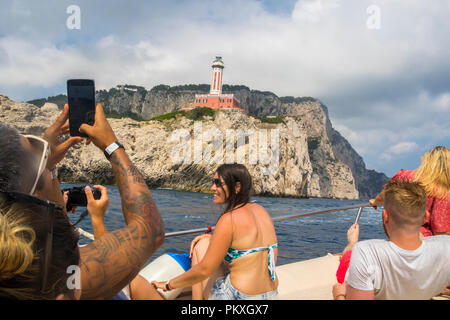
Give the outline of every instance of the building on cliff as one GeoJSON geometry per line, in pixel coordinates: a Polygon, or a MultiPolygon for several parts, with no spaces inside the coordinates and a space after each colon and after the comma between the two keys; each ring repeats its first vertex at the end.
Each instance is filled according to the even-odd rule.
{"type": "MultiPolygon", "coordinates": [[[[212,64],[212,77],[210,89],[210,94],[196,94],[194,101],[192,105],[193,108],[202,107],[206,107],[214,109],[224,109],[237,110],[241,111],[240,103],[238,99],[232,94],[222,94],[222,84],[224,64],[221,56],[216,56],[216,58],[212,64]]],[[[182,108],[186,110],[191,108],[182,108]]]]}

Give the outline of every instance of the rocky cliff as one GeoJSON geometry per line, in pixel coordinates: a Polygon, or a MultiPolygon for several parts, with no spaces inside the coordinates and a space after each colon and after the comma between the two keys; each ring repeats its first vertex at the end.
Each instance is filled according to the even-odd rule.
{"type": "MultiPolygon", "coordinates": [[[[172,188],[182,190],[209,191],[211,183],[211,179],[218,164],[229,161],[245,163],[254,179],[255,190],[256,194],[299,197],[329,197],[351,199],[357,199],[359,194],[351,168],[336,156],[328,131],[326,110],[317,102],[311,101],[301,107],[292,105],[284,110],[292,110],[294,116],[280,109],[281,118],[260,119],[242,112],[218,111],[212,116],[194,120],[180,114],[163,121],[137,121],[127,118],[109,120],[120,141],[124,144],[131,159],[141,171],[150,187],[172,188]],[[295,106],[302,110],[294,112],[295,106]]],[[[108,184],[113,183],[113,174],[108,162],[95,146],[82,144],[71,149],[60,165],[60,175],[63,181],[73,181],[108,184]]],[[[48,103],[40,108],[27,103],[20,103],[12,101],[5,96],[0,95],[0,121],[15,127],[22,133],[40,135],[56,118],[60,112],[56,105],[48,103]]]]}
{"type": "MultiPolygon", "coordinates": [[[[313,165],[313,169],[319,178],[318,182],[321,187],[322,193],[326,194],[325,190],[330,187],[330,173],[327,168],[328,163],[334,163],[334,166],[344,165],[350,169],[357,190],[361,199],[373,197],[381,190],[383,185],[388,179],[384,174],[367,169],[363,160],[345,139],[333,128],[328,116],[327,108],[319,100],[309,97],[279,97],[272,92],[252,90],[245,86],[233,85],[223,85],[223,93],[233,93],[241,103],[242,107],[249,116],[260,118],[271,117],[288,117],[297,123],[302,125],[308,146],[308,155],[313,165]]],[[[150,90],[138,86],[128,85],[118,86],[109,90],[102,90],[97,92],[96,100],[103,104],[105,110],[110,116],[119,117],[123,115],[139,120],[148,120],[154,117],[171,112],[190,105],[196,93],[209,93],[209,84],[197,85],[171,86],[163,85],[156,86],[150,90]]],[[[66,100],[63,95],[46,99],[34,100],[35,105],[42,105],[47,101],[56,102],[61,109],[66,100]]]]}

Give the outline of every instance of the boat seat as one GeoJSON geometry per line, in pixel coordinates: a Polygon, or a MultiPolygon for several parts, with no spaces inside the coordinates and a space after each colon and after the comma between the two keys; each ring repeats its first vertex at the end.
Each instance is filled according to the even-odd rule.
{"type": "Polygon", "coordinates": [[[278,291],[279,295],[278,299],[283,300],[333,300],[332,289],[333,285],[337,283],[336,272],[339,265],[339,257],[331,254],[327,254],[329,255],[317,258],[283,265],[277,267],[276,271],[279,281],[278,291]]]}

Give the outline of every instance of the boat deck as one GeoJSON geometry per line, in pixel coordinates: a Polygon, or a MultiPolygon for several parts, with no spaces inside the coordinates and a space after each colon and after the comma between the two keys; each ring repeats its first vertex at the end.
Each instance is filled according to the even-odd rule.
{"type": "Polygon", "coordinates": [[[339,265],[339,257],[331,254],[327,254],[329,255],[317,258],[279,266],[276,270],[279,281],[279,299],[288,300],[333,300],[332,289],[333,285],[337,282],[336,277],[336,271],[339,265]]]}
{"type": "MultiPolygon", "coordinates": [[[[328,255],[313,259],[277,266],[276,271],[279,281],[278,289],[279,293],[278,300],[333,300],[332,289],[333,285],[337,282],[336,277],[336,272],[339,265],[339,257],[329,253],[328,255]]],[[[191,292],[190,288],[186,288],[176,300],[191,300],[191,292]]],[[[434,300],[450,300],[450,296],[446,295],[440,295],[432,298],[434,300]]]]}
{"type": "MultiPolygon", "coordinates": [[[[333,300],[332,288],[336,281],[336,271],[339,265],[339,257],[330,254],[318,258],[282,265],[276,267],[276,271],[279,281],[278,291],[279,293],[278,300],[333,300]]],[[[186,288],[177,298],[177,300],[191,300],[191,288],[186,288]]]]}

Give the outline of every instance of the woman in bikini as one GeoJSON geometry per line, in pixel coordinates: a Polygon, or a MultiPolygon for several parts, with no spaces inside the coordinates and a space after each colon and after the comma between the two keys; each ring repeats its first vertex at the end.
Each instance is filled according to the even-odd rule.
{"type": "Polygon", "coordinates": [[[181,275],[166,282],[152,282],[152,285],[165,291],[177,288],[192,286],[192,299],[220,299],[224,300],[243,299],[272,299],[277,296],[278,279],[275,272],[275,268],[277,253],[277,239],[272,219],[263,207],[250,201],[250,193],[252,189],[252,181],[249,173],[245,166],[238,164],[224,164],[218,168],[213,180],[212,190],[214,194],[214,204],[226,206],[224,212],[220,217],[216,225],[213,235],[206,234],[196,237],[191,244],[192,268],[181,275]]]}

